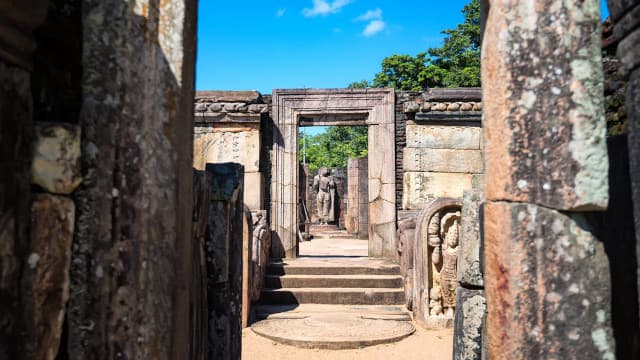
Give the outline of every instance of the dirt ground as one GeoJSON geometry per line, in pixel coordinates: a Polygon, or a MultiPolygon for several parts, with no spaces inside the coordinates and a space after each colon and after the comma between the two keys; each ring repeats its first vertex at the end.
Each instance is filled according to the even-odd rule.
{"type": "Polygon", "coordinates": [[[244,329],[243,337],[242,360],[314,360],[318,359],[343,360],[391,360],[395,359],[408,360],[426,359],[431,360],[448,360],[452,358],[453,329],[435,330],[425,330],[416,325],[416,332],[410,336],[396,343],[373,346],[359,349],[345,350],[327,350],[303,349],[277,343],[253,333],[250,328],[244,329]]]}

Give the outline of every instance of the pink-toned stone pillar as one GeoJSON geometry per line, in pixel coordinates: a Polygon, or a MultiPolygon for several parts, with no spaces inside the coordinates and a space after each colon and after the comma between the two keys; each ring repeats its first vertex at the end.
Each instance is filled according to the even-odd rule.
{"type": "Polygon", "coordinates": [[[484,33],[482,63],[485,141],[486,201],[484,230],[485,240],[485,280],[488,309],[487,327],[489,359],[578,358],[585,356],[614,359],[615,353],[610,316],[610,281],[608,260],[601,242],[595,236],[584,211],[606,210],[608,199],[608,169],[603,102],[603,80],[600,49],[600,3],[596,0],[577,2],[554,0],[526,1],[491,1],[484,33]]]}

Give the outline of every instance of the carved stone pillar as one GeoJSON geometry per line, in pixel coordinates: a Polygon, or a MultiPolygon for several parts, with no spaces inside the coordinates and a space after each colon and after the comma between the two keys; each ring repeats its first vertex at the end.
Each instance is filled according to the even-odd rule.
{"type": "Polygon", "coordinates": [[[487,201],[484,214],[485,256],[485,281],[487,304],[488,357],[492,359],[576,358],[587,355],[600,358],[613,358],[615,353],[611,324],[609,263],[601,242],[596,238],[587,218],[579,212],[605,209],[608,202],[608,161],[605,137],[599,0],[578,2],[551,0],[528,2],[509,1],[491,1],[483,43],[482,73],[484,112],[486,182],[485,193],[487,201]]]}

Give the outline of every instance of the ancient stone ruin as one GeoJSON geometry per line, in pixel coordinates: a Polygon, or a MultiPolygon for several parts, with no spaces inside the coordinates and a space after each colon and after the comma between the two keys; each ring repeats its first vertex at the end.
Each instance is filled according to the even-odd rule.
{"type": "MultiPolygon", "coordinates": [[[[640,358],[640,267],[640,1],[608,0],[611,16],[603,44],[598,1],[483,1],[482,89],[431,89],[419,93],[388,89],[275,89],[271,95],[250,91],[194,91],[197,2],[192,0],[144,1],[25,1],[0,1],[0,359],[148,358],[153,359],[240,359],[243,328],[259,318],[256,305],[267,302],[302,304],[315,301],[407,307],[408,311],[377,314],[374,320],[351,314],[344,321],[364,327],[381,322],[399,339],[413,332],[412,318],[423,327],[454,327],[454,359],[640,358]],[[368,243],[368,256],[340,267],[296,263],[304,221],[298,205],[303,185],[298,158],[298,128],[313,125],[355,125],[368,127],[369,154],[366,160],[353,160],[345,178],[344,226],[368,243]],[[354,290],[335,292],[320,290],[347,272],[360,276],[372,270],[376,280],[339,285],[354,290]],[[314,285],[286,275],[307,271],[314,285]]],[[[347,344],[360,344],[343,331],[347,344]]]]}

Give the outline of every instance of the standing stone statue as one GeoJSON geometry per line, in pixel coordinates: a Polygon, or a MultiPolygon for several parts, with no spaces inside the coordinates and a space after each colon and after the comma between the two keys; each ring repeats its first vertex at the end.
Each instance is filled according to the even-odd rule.
{"type": "Polygon", "coordinates": [[[456,302],[457,272],[457,258],[459,238],[459,217],[458,213],[450,218],[452,220],[444,235],[444,245],[446,246],[443,252],[443,263],[441,273],[441,286],[443,307],[444,307],[446,316],[453,316],[456,302]]]}
{"type": "Polygon", "coordinates": [[[335,220],[334,208],[335,190],[335,183],[327,168],[325,167],[321,167],[318,172],[313,181],[313,190],[317,192],[317,202],[318,214],[320,218],[320,223],[325,225],[335,220]]]}

